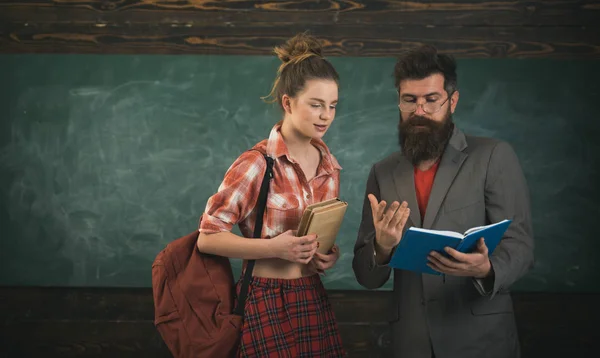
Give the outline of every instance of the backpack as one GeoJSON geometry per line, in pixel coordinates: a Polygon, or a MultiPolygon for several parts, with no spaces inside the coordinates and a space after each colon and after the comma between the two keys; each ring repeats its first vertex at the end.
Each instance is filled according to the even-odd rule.
{"type": "MultiPolygon", "coordinates": [[[[167,245],[156,257],[152,265],[152,285],[155,313],[154,324],[173,356],[177,358],[230,357],[236,353],[241,333],[245,303],[255,261],[248,260],[237,305],[234,309],[235,286],[231,265],[228,258],[202,253],[197,248],[198,230],[175,240],[167,245]]],[[[269,181],[272,177],[273,159],[263,154],[268,164],[262,182],[257,205],[257,214],[253,238],[259,238],[262,231],[263,218],[269,185],[269,181]]]]}

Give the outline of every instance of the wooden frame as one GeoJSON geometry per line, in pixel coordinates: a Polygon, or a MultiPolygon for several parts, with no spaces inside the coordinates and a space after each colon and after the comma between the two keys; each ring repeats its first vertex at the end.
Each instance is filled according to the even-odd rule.
{"type": "Polygon", "coordinates": [[[293,34],[307,30],[323,40],[328,56],[394,56],[402,48],[421,43],[433,44],[443,52],[469,58],[503,57],[520,58],[600,58],[600,3],[594,0],[513,1],[509,2],[464,0],[452,1],[351,1],[329,0],[256,1],[230,0],[220,1],[112,0],[0,0],[0,53],[115,53],[269,55],[273,46],[280,43],[293,34]]]}

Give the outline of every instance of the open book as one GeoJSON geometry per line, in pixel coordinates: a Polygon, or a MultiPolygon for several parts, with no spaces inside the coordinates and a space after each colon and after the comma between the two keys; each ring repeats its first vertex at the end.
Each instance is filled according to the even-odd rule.
{"type": "Polygon", "coordinates": [[[445,247],[450,247],[464,253],[472,253],[476,248],[478,240],[483,237],[488,248],[489,257],[495,249],[512,220],[504,220],[499,222],[485,226],[475,227],[468,230],[463,234],[457,232],[426,229],[411,227],[405,232],[392,257],[389,263],[390,267],[418,272],[440,275],[441,273],[435,271],[427,266],[428,261],[427,258],[431,251],[436,251],[447,257],[450,257],[444,250],[445,247]]]}
{"type": "Polygon", "coordinates": [[[347,203],[336,198],[310,205],[305,209],[297,230],[297,236],[304,236],[310,234],[317,234],[319,245],[318,252],[325,254],[333,247],[347,208],[347,203]]]}

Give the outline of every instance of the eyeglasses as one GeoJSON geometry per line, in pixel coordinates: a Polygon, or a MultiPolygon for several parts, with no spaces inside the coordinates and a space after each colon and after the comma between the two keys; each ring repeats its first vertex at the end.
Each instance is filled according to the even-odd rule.
{"type": "Polygon", "coordinates": [[[401,99],[398,106],[401,112],[415,112],[420,105],[424,112],[428,114],[432,114],[440,111],[444,105],[451,97],[454,92],[452,92],[447,98],[447,99],[440,103],[439,101],[430,102],[426,102],[421,104],[414,102],[407,102],[401,99]]]}

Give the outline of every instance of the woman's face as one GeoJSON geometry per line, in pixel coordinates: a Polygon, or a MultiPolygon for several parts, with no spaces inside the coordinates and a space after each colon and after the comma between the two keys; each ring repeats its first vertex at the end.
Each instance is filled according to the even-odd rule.
{"type": "Polygon", "coordinates": [[[324,136],[335,117],[336,106],[338,101],[338,84],[333,80],[313,79],[306,82],[303,90],[297,94],[293,99],[284,94],[283,101],[286,115],[292,122],[293,127],[297,133],[304,137],[311,138],[320,139],[324,136]]]}

